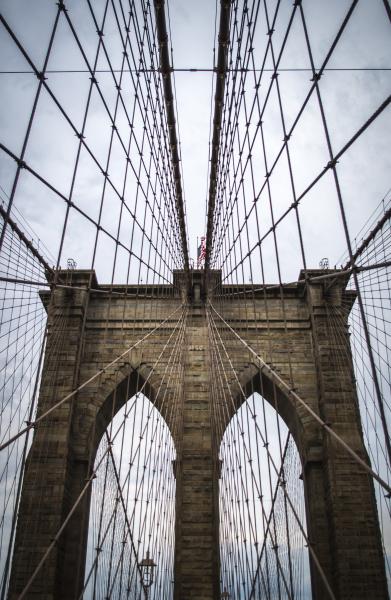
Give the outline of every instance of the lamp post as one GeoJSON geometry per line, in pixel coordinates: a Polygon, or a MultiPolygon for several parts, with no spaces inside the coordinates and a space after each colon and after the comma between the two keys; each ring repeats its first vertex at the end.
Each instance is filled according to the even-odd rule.
{"type": "Polygon", "coordinates": [[[139,564],[140,569],[142,578],[142,583],[145,594],[146,599],[148,599],[148,591],[154,581],[154,570],[157,566],[149,555],[149,551],[147,551],[146,556],[139,564]]]}

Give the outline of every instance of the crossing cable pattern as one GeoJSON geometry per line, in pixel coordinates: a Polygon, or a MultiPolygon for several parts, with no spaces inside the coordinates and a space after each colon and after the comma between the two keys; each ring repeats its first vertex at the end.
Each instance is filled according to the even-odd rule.
{"type": "MultiPolygon", "coordinates": [[[[180,160],[167,34],[163,2],[109,0],[93,3],[87,0],[80,3],[52,2],[49,28],[39,35],[48,42],[42,57],[24,34],[9,4],[0,16],[2,37],[36,79],[36,87],[18,88],[19,94],[27,93],[31,108],[24,130],[20,124],[0,142],[2,164],[6,166],[8,184],[1,213],[1,280],[4,292],[1,439],[2,512],[0,550],[2,598],[6,597],[23,467],[34,429],[56,429],[58,409],[73,403],[91,385],[118,387],[123,361],[136,347],[145,361],[151,336],[170,322],[170,333],[143,383],[137,373],[137,393],[116,416],[116,391],[112,398],[111,421],[97,451],[90,456],[90,473],[82,492],[38,561],[30,560],[31,576],[20,597],[28,595],[77,508],[93,490],[85,582],[80,597],[112,598],[143,596],[140,561],[148,553],[158,565],[151,598],[172,598],[175,450],[179,453],[186,309],[178,300],[174,313],[164,320],[146,299],[179,297],[171,288],[173,269],[189,269],[180,160]],[[100,368],[83,381],[78,378],[89,321],[84,319],[70,393],[55,398],[56,403],[37,417],[35,410],[43,352],[55,363],[60,361],[65,349],[67,314],[57,315],[52,300],[42,293],[52,333],[47,336],[45,311],[36,290],[47,286],[54,294],[75,289],[73,268],[60,269],[71,255],[89,274],[80,291],[109,296],[102,339],[109,348],[112,323],[124,307],[119,325],[127,342],[125,352],[101,357],[100,368]],[[64,54],[74,61],[69,89],[63,83],[64,54]],[[29,233],[19,211],[30,213],[41,239],[29,233]],[[134,302],[134,322],[124,323],[128,299],[134,302]],[[152,403],[145,397],[152,379],[158,390],[152,403]],[[68,92],[74,87],[81,93],[77,107],[68,92]],[[135,321],[145,321],[147,333],[142,338],[135,321]],[[95,284],[94,269],[99,280],[110,282],[103,290],[95,284]],[[42,239],[56,257],[48,259],[42,239]]],[[[323,83],[339,44],[357,11],[358,0],[350,2],[317,67],[308,22],[308,4],[297,0],[292,4],[251,0],[221,1],[220,13],[207,219],[206,280],[210,268],[222,270],[224,294],[218,286],[207,309],[210,360],[211,402],[216,457],[221,460],[220,509],[222,591],[234,598],[305,598],[309,593],[309,556],[330,599],[334,595],[306,531],[300,460],[296,441],[278,416],[278,385],[306,408],[294,375],[292,356],[302,343],[290,327],[290,306],[284,281],[296,282],[298,270],[303,268],[302,286],[323,280],[326,295],[336,278],[345,278],[358,299],[354,307],[346,298],[341,310],[330,307],[326,321],[337,375],[343,375],[347,357],[342,332],[349,313],[355,371],[364,433],[376,488],[385,557],[389,556],[389,519],[390,461],[387,455],[389,412],[389,201],[385,200],[374,217],[373,226],[355,243],[349,238],[347,204],[341,183],[340,163],[386,111],[391,98],[383,98],[333,152],[330,118],[325,107],[323,83]],[[313,252],[311,226],[304,210],[310,204],[326,205],[321,187],[326,180],[347,253],[341,272],[312,273],[306,256],[313,252]],[[299,31],[312,80],[306,76],[295,112],[283,100],[289,93],[283,76],[294,33],[299,31]],[[308,178],[298,168],[296,141],[315,107],[325,150],[319,163],[308,162],[308,178]],[[261,369],[266,370],[272,380],[271,407],[266,403],[261,369]],[[268,293],[273,288],[282,308],[277,315],[268,293]],[[240,314],[230,313],[230,300],[242,298],[240,314]],[[276,343],[275,320],[286,346],[276,343]],[[255,342],[261,334],[265,342],[260,349],[255,342]]],[[[53,370],[45,384],[56,388],[62,373],[53,370]]],[[[319,427],[335,439],[336,433],[318,416],[319,427]]],[[[379,0],[379,5],[390,18],[389,1],[379,0]]],[[[45,461],[48,451],[43,445],[40,458],[45,461]]],[[[43,487],[38,473],[36,491],[43,487]]]]}
{"type": "Polygon", "coordinates": [[[299,478],[301,466],[296,447],[286,427],[276,420],[276,414],[253,389],[249,402],[233,368],[226,346],[232,347],[232,341],[224,340],[226,332],[217,325],[215,320],[210,317],[211,362],[215,385],[212,391],[213,403],[213,420],[222,440],[220,455],[222,463],[222,479],[220,487],[220,510],[222,578],[223,588],[228,589],[233,597],[272,597],[276,594],[291,597],[307,592],[309,567],[307,553],[302,551],[304,542],[308,542],[305,532],[305,522],[302,484],[299,478]],[[239,388],[242,405],[224,433],[227,416],[237,409],[237,403],[231,392],[230,397],[221,397],[221,390],[230,389],[229,380],[233,376],[239,388]]]}
{"type": "MultiPolygon", "coordinates": [[[[175,488],[173,470],[175,455],[173,439],[178,440],[178,432],[174,429],[168,430],[166,422],[180,424],[183,372],[182,359],[186,312],[183,311],[174,329],[138,393],[111,422],[110,427],[98,450],[93,488],[90,539],[85,585],[80,597],[107,597],[125,598],[143,588],[139,565],[140,559],[148,553],[155,558],[159,567],[157,577],[150,597],[172,597],[174,509],[175,488]],[[154,401],[152,405],[143,394],[155,371],[163,362],[165,366],[154,401]],[[160,413],[154,408],[158,405],[160,413]]],[[[114,411],[115,395],[112,402],[114,411]]]]}
{"type": "MultiPolygon", "coordinates": [[[[338,27],[315,65],[314,46],[308,26],[308,6],[300,0],[289,5],[245,0],[229,3],[222,0],[220,10],[219,62],[216,72],[216,89],[211,143],[209,195],[207,214],[206,268],[221,270],[223,289],[218,285],[213,289],[214,300],[209,305],[209,339],[212,350],[211,371],[213,380],[225,373],[227,389],[235,379],[242,405],[223,438],[223,430],[228,418],[220,407],[231,404],[230,418],[238,408],[235,398],[221,400],[221,390],[213,390],[217,430],[220,422],[222,444],[214,449],[222,461],[221,526],[222,588],[233,597],[256,597],[256,589],[267,597],[300,597],[309,592],[308,573],[301,571],[301,584],[293,577],[294,555],[306,564],[307,546],[316,562],[313,550],[306,542],[306,524],[302,513],[297,521],[285,510],[284,531],[288,532],[293,521],[300,532],[299,551],[293,546],[289,551],[289,532],[283,538],[288,545],[288,564],[279,563],[276,519],[273,488],[282,478],[286,506],[290,506],[289,496],[299,489],[297,480],[286,483],[283,424],[278,417],[276,381],[283,381],[286,389],[293,391],[301,385],[295,380],[292,357],[299,344],[288,324],[291,316],[287,282],[294,282],[302,269],[301,286],[323,281],[326,296],[337,278],[344,278],[357,297],[354,307],[347,297],[341,308],[331,306],[326,319],[337,383],[343,379],[344,365],[350,364],[343,333],[349,318],[354,363],[365,441],[371,460],[381,522],[384,556],[389,577],[389,490],[390,482],[389,399],[390,385],[388,353],[389,317],[389,280],[390,256],[387,241],[389,206],[383,201],[377,212],[377,220],[355,245],[350,237],[348,203],[342,192],[344,186],[343,169],[338,166],[388,107],[391,99],[386,94],[334,151],[330,122],[324,100],[328,87],[322,80],[349,26],[354,20],[358,2],[348,2],[338,27]],[[328,205],[333,199],[335,235],[347,252],[340,271],[310,271],[309,254],[315,250],[312,230],[319,230],[311,204],[326,212],[325,185],[328,205]],[[265,367],[273,377],[275,421],[272,425],[259,397],[241,388],[255,356],[262,371],[265,367]],[[301,92],[293,113],[291,97],[298,96],[297,87],[283,74],[287,56],[293,51],[292,42],[300,47],[302,59],[308,61],[313,79],[301,81],[301,92]],[[262,478],[255,473],[253,450],[254,428],[266,436],[256,447],[264,447],[273,481],[269,479],[265,495],[257,488],[262,478]],[[306,155],[308,176],[304,178],[297,159],[301,136],[311,128],[325,148],[313,161],[306,155]],[[275,330],[276,317],[287,345],[283,364],[275,330]],[[251,495],[258,498],[262,519],[256,524],[257,510],[250,518],[251,495]],[[278,440],[274,473],[268,436],[278,440]],[[282,313],[277,315],[269,292],[273,290],[281,303],[282,313]],[[261,541],[275,551],[272,559],[260,554],[261,541]],[[278,590],[270,588],[269,567],[275,571],[278,590]],[[266,339],[261,350],[253,350],[258,333],[266,339]],[[232,300],[242,299],[240,314],[232,309],[232,300]],[[258,558],[258,566],[252,587],[250,577],[258,558]]],[[[390,15],[389,2],[379,2],[379,9],[390,15]]],[[[320,417],[319,425],[332,436],[336,435],[320,417]]],[[[334,597],[328,580],[321,576],[329,597],[334,597]]],[[[313,309],[309,317],[315,335],[313,309]]]]}
{"type": "MultiPolygon", "coordinates": [[[[390,483],[388,455],[387,449],[389,442],[387,438],[391,416],[390,395],[390,345],[389,341],[391,316],[389,287],[390,266],[379,266],[390,261],[391,199],[389,191],[379,204],[363,228],[353,241],[354,261],[359,268],[378,264],[378,268],[365,271],[359,271],[357,276],[363,304],[365,308],[365,328],[361,311],[356,304],[350,312],[345,305],[341,311],[332,310],[328,316],[330,331],[336,332],[341,321],[348,313],[351,332],[351,340],[358,397],[362,419],[363,431],[371,462],[376,471],[387,474],[387,479],[390,483]],[[372,370],[373,364],[380,388],[382,404],[378,405],[372,370]],[[374,362],[370,361],[367,338],[374,362]],[[384,420],[386,424],[386,430],[381,426],[384,420]]],[[[390,510],[389,495],[375,485],[383,540],[387,540],[389,535],[390,510]]],[[[355,290],[355,283],[351,278],[348,285],[355,290]]],[[[386,564],[389,577],[391,568],[387,559],[386,564]]],[[[384,553],[388,553],[387,544],[384,544],[384,553]]],[[[346,266],[350,264],[349,257],[346,266]]]]}
{"type": "MultiPolygon", "coordinates": [[[[39,245],[39,240],[19,236],[21,231],[27,227],[20,214],[16,213],[5,234],[0,262],[1,274],[9,280],[1,283],[2,296],[1,319],[1,363],[0,367],[1,387],[1,434],[2,442],[24,427],[25,422],[32,420],[36,406],[46,327],[46,316],[44,308],[34,288],[29,285],[15,283],[17,278],[32,280],[44,278],[44,270],[49,264],[50,258],[44,259],[45,249],[36,250],[39,245]],[[14,278],[15,282],[9,281],[14,278]]],[[[21,488],[23,468],[30,439],[26,436],[8,448],[1,456],[1,502],[2,508],[0,552],[3,570],[1,586],[5,584],[4,577],[10,563],[11,541],[15,532],[17,509],[21,488]]],[[[1,207],[2,225],[4,225],[5,212],[1,207]]],[[[60,332],[62,328],[61,323],[57,323],[60,332]]]]}
{"type": "MultiPolygon", "coordinates": [[[[180,163],[180,145],[173,108],[175,100],[171,85],[163,2],[106,0],[97,4],[86,0],[78,5],[55,1],[36,28],[37,35],[48,42],[42,56],[15,16],[10,2],[0,16],[2,42],[36,76],[37,84],[27,86],[31,110],[24,126],[14,121],[12,136],[5,135],[0,142],[2,164],[6,169],[8,185],[2,188],[1,231],[1,280],[4,291],[2,333],[2,512],[0,553],[2,598],[6,598],[23,470],[33,430],[55,428],[58,410],[72,402],[81,391],[97,381],[117,381],[120,356],[103,359],[100,370],[87,380],[78,379],[87,324],[84,319],[74,372],[72,391],[36,418],[36,405],[44,348],[49,362],[63,355],[68,315],[55,316],[54,300],[42,303],[37,290],[50,287],[52,300],[56,291],[74,289],[73,272],[77,262],[89,274],[82,290],[87,292],[87,304],[96,287],[95,276],[109,284],[103,292],[108,298],[104,338],[109,335],[113,298],[123,304],[122,329],[128,296],[133,299],[135,321],[140,318],[151,325],[142,336],[134,324],[125,358],[136,346],[142,356],[150,334],[164,326],[156,311],[141,301],[152,294],[170,297],[173,269],[189,269],[180,163]],[[83,71],[67,84],[51,72],[66,61],[83,71]],[[32,239],[26,225],[17,215],[29,213],[40,234],[32,239]],[[50,326],[50,339],[47,345],[46,312],[50,326]],[[78,90],[78,103],[72,102],[72,92],[78,90]],[[55,257],[47,258],[45,243],[55,257]],[[115,283],[121,283],[121,292],[114,290],[115,283]]],[[[163,417],[140,391],[106,434],[95,460],[90,457],[92,474],[78,499],[43,555],[31,561],[31,577],[22,593],[23,598],[45,568],[45,564],[71,518],[92,487],[92,521],[99,525],[91,534],[94,548],[87,560],[85,597],[127,597],[131,590],[135,595],[144,594],[139,565],[147,550],[158,564],[155,598],[172,597],[174,498],[175,485],[172,462],[175,458],[172,429],[168,430],[169,411],[180,411],[180,362],[185,316],[180,306],[175,310],[172,348],[166,344],[158,365],[151,365],[150,379],[156,377],[156,368],[162,380],[155,399],[160,409],[169,404],[163,417]],[[155,519],[158,508],[167,516],[160,527],[155,519]],[[129,448],[127,435],[135,439],[129,448]]],[[[57,368],[46,383],[55,389],[62,375],[57,368]]],[[[21,98],[26,88],[22,79],[16,84],[21,98]]],[[[35,489],[43,486],[38,475],[35,489]]],[[[40,460],[45,461],[45,446],[40,460]]]]}

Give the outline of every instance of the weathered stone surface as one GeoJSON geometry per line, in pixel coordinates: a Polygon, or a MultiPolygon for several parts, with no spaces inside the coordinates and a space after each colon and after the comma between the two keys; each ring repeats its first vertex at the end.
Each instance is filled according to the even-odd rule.
{"type": "MultiPolygon", "coordinates": [[[[183,404],[179,412],[170,405],[174,396],[168,383],[163,404],[156,395],[168,358],[163,356],[156,370],[150,371],[176,324],[178,314],[168,317],[186,299],[187,290],[168,286],[147,286],[137,291],[130,286],[99,286],[90,271],[73,271],[72,282],[76,289],[57,289],[51,298],[41,294],[48,308],[50,332],[42,378],[38,411],[39,415],[167,318],[167,323],[121,361],[118,368],[109,369],[71,401],[64,404],[36,429],[26,468],[11,577],[10,598],[16,599],[83,488],[89,475],[98,444],[113,415],[148,380],[144,392],[162,413],[173,435],[177,451],[175,464],[176,496],[175,600],[217,600],[219,596],[218,505],[219,464],[213,449],[219,445],[226,426],[244,398],[228,364],[226,385],[233,400],[224,410],[226,420],[217,432],[213,427],[208,360],[208,335],[201,273],[192,272],[193,286],[200,286],[189,305],[184,348],[183,404]],[[66,335],[57,335],[59,323],[65,324],[66,335]],[[87,293],[88,284],[101,291],[87,293]]],[[[229,335],[224,341],[247,397],[257,390],[276,408],[292,432],[303,463],[309,539],[338,600],[385,600],[387,593],[376,509],[371,479],[327,436],[303,407],[295,404],[283,388],[255,365],[253,356],[229,335]]],[[[242,287],[220,286],[218,271],[211,282],[219,296],[211,299],[220,313],[246,341],[288,384],[364,458],[368,460],[363,443],[352,370],[345,312],[337,333],[331,329],[328,312],[355,301],[337,281],[327,295],[322,284],[308,285],[303,283],[261,290],[259,286],[245,286],[254,292],[245,296],[232,295],[242,287]]],[[[90,498],[86,494],[31,587],[26,597],[53,600],[77,598],[83,583],[90,498]]],[[[313,596],[318,600],[329,598],[319,574],[312,563],[313,596]]],[[[183,273],[174,273],[174,285],[183,285],[183,273]]]]}

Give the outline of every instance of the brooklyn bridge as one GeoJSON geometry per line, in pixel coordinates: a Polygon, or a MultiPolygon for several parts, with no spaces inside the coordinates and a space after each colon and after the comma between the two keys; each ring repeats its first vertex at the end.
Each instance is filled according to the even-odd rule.
{"type": "Polygon", "coordinates": [[[177,0],[0,0],[0,283],[1,287],[0,378],[0,600],[145,600],[386,600],[391,590],[391,199],[390,106],[391,8],[389,0],[202,0],[196,3],[177,0]]]}

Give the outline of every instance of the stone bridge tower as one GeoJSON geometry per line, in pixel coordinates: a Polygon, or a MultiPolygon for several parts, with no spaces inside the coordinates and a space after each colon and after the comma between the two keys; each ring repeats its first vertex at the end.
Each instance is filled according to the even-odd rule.
{"type": "MultiPolygon", "coordinates": [[[[185,302],[188,306],[184,363],[183,402],[180,427],[169,419],[171,412],[159,407],[170,429],[176,432],[176,511],[175,600],[215,600],[220,599],[218,509],[219,462],[214,449],[221,442],[213,428],[209,393],[207,305],[208,290],[203,289],[203,272],[193,270],[191,289],[185,288],[182,272],[174,273],[174,286],[146,286],[133,295],[128,285],[126,306],[112,294],[109,316],[107,310],[107,301],[113,286],[99,285],[92,271],[72,271],[71,287],[58,287],[51,293],[41,293],[43,302],[49,307],[49,332],[38,406],[38,415],[44,412],[164,320],[166,324],[151,334],[141,354],[137,348],[113,368],[106,370],[68,402],[64,403],[36,428],[26,467],[11,577],[9,598],[16,600],[29,579],[37,563],[61,527],[76,502],[76,507],[27,595],[28,599],[63,600],[77,597],[83,584],[90,496],[86,493],[78,504],[78,498],[89,477],[99,440],[116,412],[148,380],[144,392],[153,402],[159,383],[159,369],[150,372],[159,348],[168,338],[173,326],[171,314],[185,302]],[[52,352],[56,324],[65,320],[67,333],[60,352],[52,352]]],[[[309,539],[337,600],[383,600],[388,597],[374,492],[370,477],[331,440],[302,406],[298,406],[271,375],[262,370],[238,347],[234,354],[234,366],[246,395],[258,390],[274,406],[276,393],[278,411],[293,435],[302,460],[309,539]],[[356,553],[358,543],[364,551],[356,553]]],[[[273,367],[288,381],[288,352],[294,373],[294,380],[302,398],[364,459],[368,461],[363,442],[351,360],[347,322],[339,333],[338,342],[345,358],[344,365],[336,365],[333,351],[336,340],[329,335],[326,316],[328,308],[354,302],[354,295],[344,289],[344,279],[338,276],[327,290],[322,282],[306,283],[302,272],[298,283],[284,286],[284,313],[289,322],[284,329],[280,289],[254,287],[253,313],[247,312],[245,337],[248,344],[267,361],[269,349],[262,325],[268,318],[273,348],[273,367]],[[268,316],[264,313],[267,294],[268,316]]],[[[241,332],[243,300],[234,299],[225,285],[219,287],[219,294],[226,297],[222,310],[224,318],[234,330],[241,332]]],[[[311,567],[313,597],[319,600],[330,598],[312,560],[311,567]]],[[[229,379],[237,407],[226,408],[227,423],[244,400],[236,381],[229,379]]],[[[126,291],[122,286],[114,286],[116,292],[126,291]]]]}

